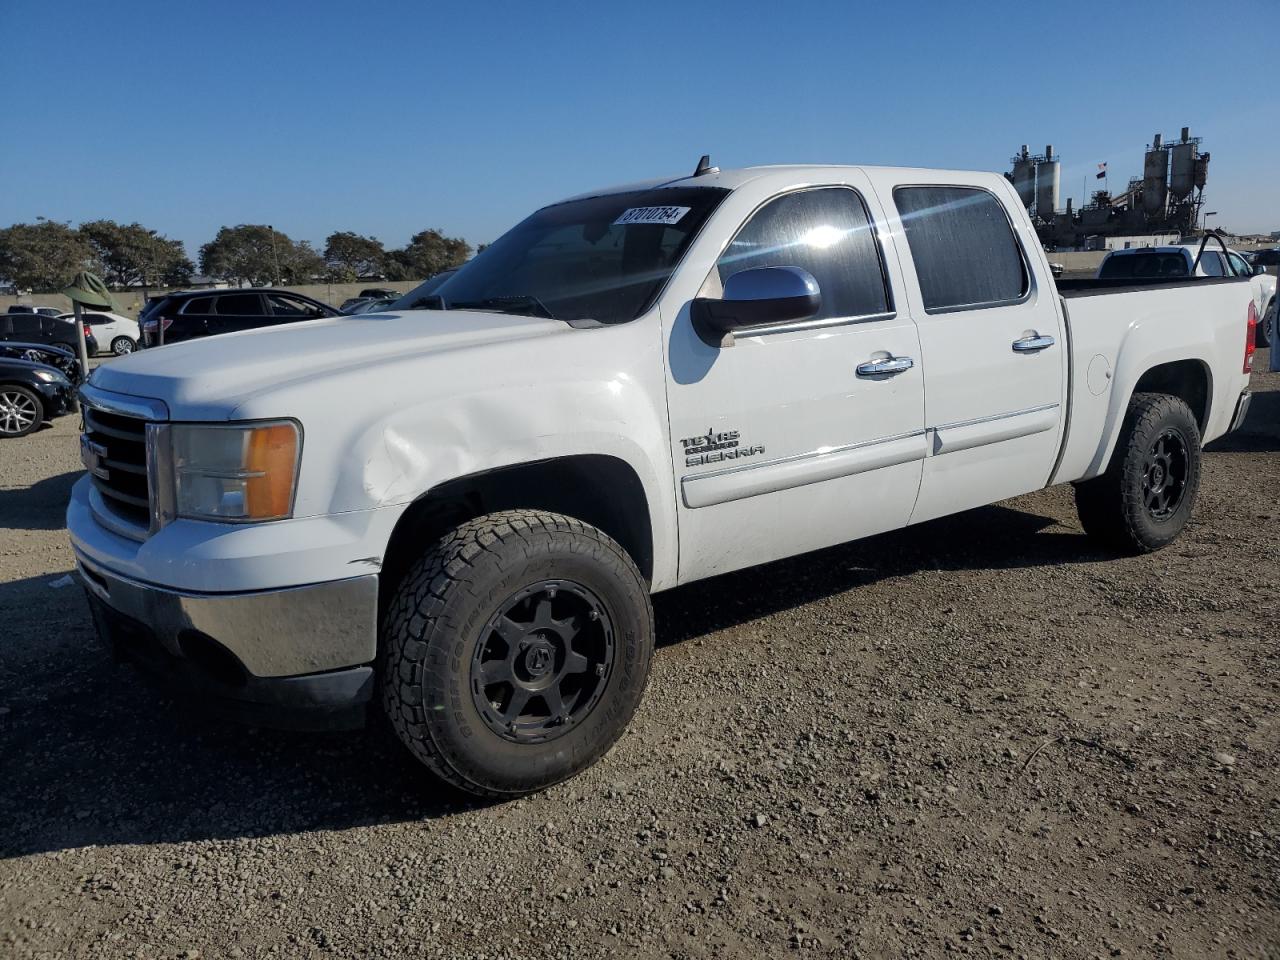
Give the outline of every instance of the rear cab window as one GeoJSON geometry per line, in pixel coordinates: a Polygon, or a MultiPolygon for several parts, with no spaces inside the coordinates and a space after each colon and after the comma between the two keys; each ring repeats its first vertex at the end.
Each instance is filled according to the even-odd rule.
{"type": "Polygon", "coordinates": [[[1189,275],[1189,262],[1186,255],[1180,251],[1175,252],[1154,250],[1145,250],[1132,253],[1111,255],[1106,258],[1099,273],[1099,279],[1152,279],[1185,277],[1189,275]]]}
{"type": "Polygon", "coordinates": [[[915,267],[927,314],[999,306],[1021,302],[1030,292],[1030,276],[1023,253],[1001,202],[991,193],[979,187],[919,185],[895,187],[893,195],[915,267]]]}

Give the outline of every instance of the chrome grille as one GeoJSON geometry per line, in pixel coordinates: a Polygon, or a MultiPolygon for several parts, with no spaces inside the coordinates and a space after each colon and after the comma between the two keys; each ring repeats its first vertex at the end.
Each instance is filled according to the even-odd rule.
{"type": "Polygon", "coordinates": [[[85,431],[82,437],[82,458],[96,488],[112,513],[146,531],[152,521],[147,469],[146,420],[116,413],[109,413],[85,404],[83,408],[85,431]]]}

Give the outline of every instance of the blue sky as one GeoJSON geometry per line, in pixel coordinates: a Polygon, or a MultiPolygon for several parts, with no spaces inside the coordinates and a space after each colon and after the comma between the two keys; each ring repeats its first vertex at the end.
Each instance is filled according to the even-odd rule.
{"type": "Polygon", "coordinates": [[[0,0],[0,32],[5,49],[0,105],[0,225],[46,217],[77,222],[101,217],[140,222],[185,241],[192,254],[224,224],[260,222],[319,244],[334,229],[353,229],[398,246],[419,229],[434,225],[474,242],[489,242],[535,206],[596,186],[691,170],[703,151],[724,167],[777,162],[880,163],[1004,170],[1019,144],[1053,144],[1063,160],[1063,196],[1077,197],[1099,161],[1109,162],[1113,189],[1140,172],[1142,150],[1156,130],[1170,137],[1187,124],[1213,155],[1206,198],[1222,227],[1252,231],[1280,229],[1280,1],[1236,0],[1232,4],[1104,2],[776,2],[416,3],[259,0],[255,2],[0,0]]]}

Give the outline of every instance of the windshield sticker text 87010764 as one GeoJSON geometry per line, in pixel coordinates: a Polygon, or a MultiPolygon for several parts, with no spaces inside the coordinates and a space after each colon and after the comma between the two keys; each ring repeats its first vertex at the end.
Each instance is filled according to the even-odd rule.
{"type": "Polygon", "coordinates": [[[654,224],[674,224],[680,221],[685,214],[689,213],[690,208],[685,206],[649,206],[651,207],[628,208],[614,221],[615,225],[654,224]]]}

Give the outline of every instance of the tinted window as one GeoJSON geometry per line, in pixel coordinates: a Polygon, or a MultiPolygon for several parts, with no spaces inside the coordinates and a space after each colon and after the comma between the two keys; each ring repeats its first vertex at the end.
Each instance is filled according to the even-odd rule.
{"type": "MultiPolygon", "coordinates": [[[[309,317],[317,314],[316,308],[297,300],[281,295],[273,294],[267,296],[267,301],[270,306],[271,313],[275,316],[288,317],[309,317]]],[[[223,312],[220,304],[219,311],[223,312]]]]}
{"type": "Polygon", "coordinates": [[[37,314],[17,314],[12,317],[12,330],[15,335],[37,336],[42,333],[41,317],[37,314]]]}
{"type": "Polygon", "coordinates": [[[216,304],[216,311],[218,315],[227,316],[263,316],[261,300],[257,294],[238,294],[218,297],[216,304]]]}
{"type": "Polygon", "coordinates": [[[211,296],[192,299],[188,301],[181,311],[184,314],[204,315],[213,313],[211,296]]]}
{"type": "Polygon", "coordinates": [[[1178,253],[1147,251],[1130,254],[1109,256],[1104,262],[1099,274],[1099,279],[1151,279],[1184,277],[1188,276],[1189,264],[1184,254],[1178,253]]]}
{"type": "Polygon", "coordinates": [[[101,314],[87,314],[83,316],[84,320],[91,325],[97,325],[108,324],[112,322],[111,318],[101,314]]]}
{"type": "Polygon", "coordinates": [[[926,310],[937,311],[977,305],[993,305],[1019,300],[1029,289],[1027,272],[1016,239],[1003,208],[995,196],[977,188],[945,186],[896,187],[894,197],[916,269],[926,310]]]}
{"type": "Polygon", "coordinates": [[[877,243],[865,206],[857,193],[849,188],[821,188],[788,194],[773,200],[757,211],[736,235],[716,265],[721,283],[742,270],[770,266],[794,266],[806,270],[817,280],[821,294],[821,309],[814,319],[863,316],[887,313],[889,308],[877,243]]]}

